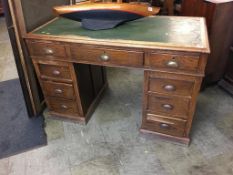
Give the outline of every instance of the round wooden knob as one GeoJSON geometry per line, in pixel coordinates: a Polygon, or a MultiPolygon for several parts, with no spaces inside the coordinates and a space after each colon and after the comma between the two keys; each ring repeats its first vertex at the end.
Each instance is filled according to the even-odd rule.
{"type": "Polygon", "coordinates": [[[57,94],[60,94],[64,92],[60,89],[56,89],[53,91],[57,94]]]}
{"type": "Polygon", "coordinates": [[[173,85],[170,84],[166,85],[162,88],[164,88],[164,90],[169,91],[175,91],[176,89],[177,88],[173,85]]]}
{"type": "Polygon", "coordinates": [[[167,104],[163,104],[162,107],[167,110],[172,110],[173,109],[173,105],[167,104]]]}
{"type": "Polygon", "coordinates": [[[174,60],[171,60],[166,63],[167,67],[174,68],[178,68],[179,66],[178,62],[174,60]]]}
{"type": "Polygon", "coordinates": [[[165,129],[169,128],[169,125],[165,123],[161,123],[160,126],[160,128],[164,128],[165,129]]]}
{"type": "Polygon", "coordinates": [[[60,75],[62,73],[60,71],[56,70],[55,69],[52,73],[54,74],[52,75],[60,75]]]}
{"type": "Polygon", "coordinates": [[[110,60],[110,57],[105,53],[101,55],[100,58],[102,61],[106,61],[110,60]]]}

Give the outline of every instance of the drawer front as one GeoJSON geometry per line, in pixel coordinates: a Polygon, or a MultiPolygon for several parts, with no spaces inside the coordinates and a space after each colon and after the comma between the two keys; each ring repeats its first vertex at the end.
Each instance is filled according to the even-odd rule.
{"type": "Polygon", "coordinates": [[[167,78],[150,78],[149,81],[149,87],[148,91],[152,92],[165,93],[163,94],[176,95],[187,96],[191,96],[193,91],[194,86],[194,82],[190,81],[176,80],[167,78]]]}
{"type": "Polygon", "coordinates": [[[71,114],[69,115],[75,114],[79,114],[78,106],[75,101],[69,100],[64,100],[60,98],[54,98],[51,97],[47,98],[47,103],[49,110],[57,113],[66,114],[71,114]]]}
{"type": "Polygon", "coordinates": [[[177,70],[192,71],[196,71],[198,70],[199,62],[199,56],[189,56],[179,55],[165,54],[151,53],[147,53],[145,57],[145,65],[146,67],[159,68],[173,70],[177,70]]]}
{"type": "Polygon", "coordinates": [[[45,56],[52,57],[56,57],[56,59],[59,59],[59,57],[66,58],[67,56],[65,46],[61,44],[55,43],[50,43],[38,42],[30,41],[28,45],[31,56],[40,56],[44,57],[45,56]]]}
{"type": "Polygon", "coordinates": [[[43,79],[56,79],[68,81],[72,81],[71,74],[69,70],[69,67],[67,66],[54,65],[44,64],[38,63],[38,68],[40,73],[40,77],[43,79]]]}
{"type": "Polygon", "coordinates": [[[185,127],[186,125],[186,121],[184,120],[174,120],[170,118],[166,118],[159,115],[147,114],[143,124],[143,128],[145,128],[149,130],[157,132],[174,136],[176,136],[180,137],[184,136],[185,127]]]}
{"type": "Polygon", "coordinates": [[[104,65],[114,65],[136,67],[142,67],[143,65],[143,52],[131,51],[122,50],[104,49],[97,48],[81,47],[74,46],[72,47],[71,48],[71,54],[73,59],[78,61],[94,63],[104,65]]]}
{"type": "Polygon", "coordinates": [[[69,99],[75,99],[75,94],[74,89],[72,84],[58,83],[47,81],[42,81],[42,85],[43,89],[45,95],[49,96],[58,97],[69,99]]]}
{"type": "Polygon", "coordinates": [[[178,117],[179,118],[187,118],[189,109],[190,98],[174,97],[165,96],[155,95],[148,95],[148,104],[147,106],[149,111],[150,111],[156,114],[157,113],[161,113],[165,114],[174,115],[178,117]]]}

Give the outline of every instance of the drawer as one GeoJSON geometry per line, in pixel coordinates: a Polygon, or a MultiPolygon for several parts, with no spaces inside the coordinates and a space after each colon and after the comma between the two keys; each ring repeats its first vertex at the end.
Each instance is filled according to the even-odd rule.
{"type": "Polygon", "coordinates": [[[143,65],[143,52],[133,51],[119,50],[95,48],[93,47],[75,46],[71,46],[71,54],[73,59],[81,62],[94,63],[102,65],[114,65],[136,67],[142,67],[143,65]]]}
{"type": "Polygon", "coordinates": [[[69,99],[75,99],[75,95],[74,88],[72,84],[58,83],[47,81],[42,81],[42,85],[43,89],[45,95],[48,96],[59,97],[69,99]]]}
{"type": "Polygon", "coordinates": [[[184,133],[186,125],[186,120],[177,120],[169,118],[164,117],[159,115],[147,114],[143,124],[142,127],[151,131],[153,131],[161,133],[170,135],[175,136],[181,137],[184,136],[184,133]]]}
{"type": "Polygon", "coordinates": [[[67,57],[66,50],[65,46],[56,42],[52,43],[41,42],[35,41],[32,41],[28,42],[29,51],[31,56],[40,56],[45,57],[43,56],[50,57],[54,57],[58,59],[59,59],[59,57],[65,58],[67,57]]]}
{"type": "Polygon", "coordinates": [[[195,82],[192,81],[178,80],[166,78],[150,78],[149,80],[149,84],[148,91],[151,92],[155,92],[172,95],[190,96],[191,96],[193,92],[194,84],[195,82]]]}
{"type": "Polygon", "coordinates": [[[58,98],[48,97],[47,99],[47,103],[49,110],[54,112],[64,114],[68,114],[72,115],[73,114],[77,114],[79,113],[78,106],[76,102],[71,100],[64,100],[60,98],[58,98]]]}
{"type": "Polygon", "coordinates": [[[183,55],[165,54],[155,53],[151,52],[153,53],[147,53],[145,56],[145,66],[148,67],[165,69],[174,70],[195,71],[194,72],[198,70],[199,62],[199,56],[187,56],[183,55]]]}
{"type": "Polygon", "coordinates": [[[55,80],[62,81],[72,82],[71,74],[68,66],[56,65],[45,64],[41,63],[37,63],[38,69],[39,70],[40,78],[45,79],[51,79],[55,80]]]}
{"type": "Polygon", "coordinates": [[[187,118],[189,110],[190,99],[188,98],[176,97],[172,97],[163,95],[148,95],[148,102],[147,109],[152,112],[156,114],[159,113],[165,114],[174,115],[179,118],[187,118]]]}

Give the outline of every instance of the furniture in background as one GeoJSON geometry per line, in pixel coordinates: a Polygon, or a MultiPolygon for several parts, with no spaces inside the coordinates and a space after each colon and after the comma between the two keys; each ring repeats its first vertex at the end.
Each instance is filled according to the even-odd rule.
{"type": "Polygon", "coordinates": [[[182,0],[152,0],[152,5],[155,4],[156,6],[160,6],[161,8],[161,15],[167,15],[171,16],[175,15],[180,16],[181,8],[182,0]]]}
{"type": "Polygon", "coordinates": [[[164,10],[167,10],[168,15],[173,16],[174,14],[174,0],[164,0],[164,5],[163,6],[164,10]]]}
{"type": "Polygon", "coordinates": [[[233,95],[233,44],[230,48],[231,53],[229,59],[227,66],[227,69],[225,74],[223,78],[219,83],[219,87],[220,86],[227,91],[232,95],[233,95]]]}
{"type": "Polygon", "coordinates": [[[220,80],[223,76],[226,70],[228,60],[230,52],[229,48],[233,42],[233,19],[232,21],[233,13],[233,2],[223,3],[218,4],[212,3],[202,0],[184,0],[182,4],[182,16],[202,16],[206,18],[209,36],[210,46],[211,50],[211,54],[209,55],[207,64],[206,69],[206,77],[205,75],[203,86],[214,83],[220,80]]]}
{"type": "Polygon", "coordinates": [[[25,35],[30,56],[32,60],[50,113],[54,116],[66,119],[72,119],[83,123],[87,123],[101,96],[107,86],[105,71],[105,66],[133,68],[144,69],[144,84],[141,131],[146,132],[153,133],[161,137],[169,139],[186,144],[190,142],[189,136],[196,104],[196,100],[204,73],[207,55],[209,51],[207,32],[203,18],[163,17],[157,16],[127,23],[115,29],[96,31],[84,30],[78,22],[60,18],[53,20],[25,35]],[[140,31],[147,31],[143,33],[140,31]]]}
{"type": "Polygon", "coordinates": [[[0,15],[3,15],[3,7],[2,0],[0,0],[0,15]]]}

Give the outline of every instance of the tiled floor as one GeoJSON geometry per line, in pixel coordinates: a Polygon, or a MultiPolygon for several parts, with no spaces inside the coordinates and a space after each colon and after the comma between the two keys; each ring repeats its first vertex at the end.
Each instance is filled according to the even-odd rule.
{"type": "Polygon", "coordinates": [[[198,99],[197,109],[191,136],[192,140],[191,145],[188,147],[166,142],[152,136],[140,134],[138,130],[140,126],[143,71],[135,69],[123,69],[109,68],[108,72],[109,88],[106,92],[101,102],[87,125],[85,126],[70,122],[65,122],[49,119],[45,112],[46,131],[48,139],[48,145],[40,148],[7,158],[0,160],[0,175],[107,175],[233,175],[233,98],[216,86],[207,89],[201,93],[198,99]]]}

